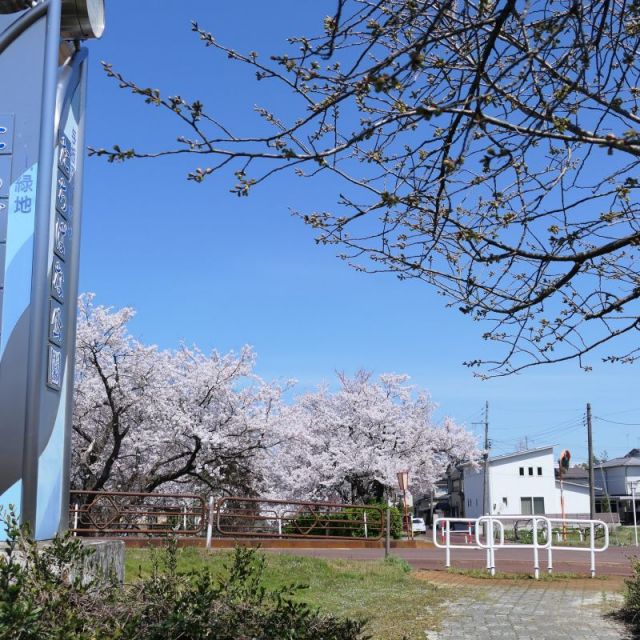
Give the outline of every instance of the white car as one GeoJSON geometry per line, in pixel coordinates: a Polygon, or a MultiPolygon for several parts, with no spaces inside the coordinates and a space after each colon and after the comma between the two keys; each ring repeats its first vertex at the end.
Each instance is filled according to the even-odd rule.
{"type": "Polygon", "coordinates": [[[426,535],[426,527],[424,519],[415,516],[412,520],[412,531],[414,534],[425,533],[426,535]]]}

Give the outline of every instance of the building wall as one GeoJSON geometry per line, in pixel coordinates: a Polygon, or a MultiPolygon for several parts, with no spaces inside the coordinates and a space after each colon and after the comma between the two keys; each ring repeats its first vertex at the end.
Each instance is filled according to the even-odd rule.
{"type": "MultiPolygon", "coordinates": [[[[502,460],[498,459],[493,462],[490,469],[491,483],[491,498],[493,513],[505,515],[518,515],[523,513],[522,498],[529,499],[537,498],[544,500],[544,511],[549,512],[556,507],[556,499],[553,452],[552,448],[536,452],[524,452],[520,455],[512,456],[502,460]],[[520,475],[522,469],[525,475],[520,475]]],[[[534,506],[531,500],[532,511],[534,506]]]]}
{"type": "Polygon", "coordinates": [[[640,466],[630,466],[626,467],[627,471],[627,494],[631,494],[631,483],[636,483],[636,487],[640,489],[640,466]]]}
{"type": "MultiPolygon", "coordinates": [[[[545,513],[554,513],[559,504],[555,483],[554,470],[553,450],[550,448],[539,451],[525,451],[520,454],[501,459],[493,459],[490,464],[490,492],[492,513],[500,515],[519,515],[523,513],[522,498],[529,499],[532,512],[534,508],[533,498],[543,499],[545,513]],[[522,467],[524,475],[519,471],[522,467]]],[[[474,470],[470,467],[464,467],[465,504],[465,516],[474,518],[483,514],[483,469],[474,470]]]]}
{"type": "Polygon", "coordinates": [[[625,476],[624,467],[620,466],[621,467],[616,467],[600,469],[596,467],[596,476],[600,481],[596,483],[601,487],[610,495],[626,495],[625,476]]]}
{"type": "Polygon", "coordinates": [[[448,482],[449,504],[450,510],[448,515],[454,517],[464,515],[465,511],[464,498],[463,475],[462,473],[455,470],[449,477],[448,482]]]}
{"type": "Polygon", "coordinates": [[[631,485],[633,482],[640,483],[640,466],[620,466],[600,469],[599,467],[595,467],[596,483],[600,488],[609,495],[631,495],[631,485]]]}
{"type": "MultiPolygon", "coordinates": [[[[544,514],[557,516],[561,513],[560,490],[559,483],[555,477],[555,462],[552,448],[535,451],[524,451],[516,455],[495,459],[490,462],[490,492],[492,513],[498,515],[524,515],[523,499],[527,500],[532,512],[544,506],[544,514]],[[525,474],[521,476],[521,468],[525,474]]],[[[470,466],[463,466],[464,486],[464,517],[475,518],[483,515],[483,493],[484,475],[482,465],[477,470],[470,466]]],[[[565,515],[588,516],[590,511],[588,486],[564,481],[563,485],[564,491],[565,515]]],[[[640,467],[629,467],[628,479],[640,479],[640,467]]],[[[614,474],[613,482],[620,482],[623,488],[625,483],[623,469],[622,474],[614,474]]],[[[596,476],[596,486],[602,485],[596,476]]],[[[614,493],[608,486],[609,495],[614,493]]]]}
{"type": "Polygon", "coordinates": [[[482,467],[475,469],[470,466],[464,466],[464,517],[477,518],[483,514],[484,471],[482,467]]]}
{"type": "MultiPolygon", "coordinates": [[[[564,508],[565,515],[590,515],[589,486],[580,486],[573,484],[564,483],[563,482],[564,508]]],[[[560,482],[556,480],[556,490],[557,500],[554,513],[548,508],[548,513],[553,513],[558,515],[562,512],[560,500],[560,482]]]]}

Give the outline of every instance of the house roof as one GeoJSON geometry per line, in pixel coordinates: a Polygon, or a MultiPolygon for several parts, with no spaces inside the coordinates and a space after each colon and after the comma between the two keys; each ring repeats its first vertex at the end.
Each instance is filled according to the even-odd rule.
{"type": "MultiPolygon", "coordinates": [[[[563,480],[572,482],[580,484],[588,484],[589,478],[588,470],[582,467],[575,466],[565,470],[563,474],[563,480]]],[[[556,466],[555,471],[555,475],[556,479],[559,479],[559,470],[556,466]]]]}
{"type": "MultiPolygon", "coordinates": [[[[584,489],[589,489],[588,483],[586,484],[581,482],[569,481],[563,480],[563,485],[571,487],[578,487],[584,489]]],[[[595,486],[594,489],[596,491],[602,491],[602,488],[595,486]]],[[[556,477],[556,485],[560,485],[560,480],[556,477]]]]}
{"type": "Polygon", "coordinates": [[[634,448],[628,452],[625,456],[613,459],[596,465],[596,468],[609,468],[623,466],[621,467],[632,466],[640,466],[640,449],[634,448]]]}
{"type": "Polygon", "coordinates": [[[542,451],[549,450],[553,450],[553,445],[548,445],[540,447],[522,450],[515,452],[498,456],[489,457],[489,462],[500,461],[504,460],[509,458],[522,456],[525,457],[530,454],[538,453],[542,451]]]}
{"type": "MultiPolygon", "coordinates": [[[[554,444],[545,446],[522,450],[510,453],[497,456],[490,456],[488,460],[491,463],[495,461],[501,461],[509,458],[520,457],[525,457],[530,454],[538,453],[542,451],[549,450],[553,450],[554,444]]],[[[466,462],[459,466],[463,467],[474,464],[470,462],[466,462]]]]}

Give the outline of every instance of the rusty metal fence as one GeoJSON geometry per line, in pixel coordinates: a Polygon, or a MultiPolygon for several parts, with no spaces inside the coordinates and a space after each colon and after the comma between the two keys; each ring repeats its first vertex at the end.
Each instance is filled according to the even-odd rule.
{"type": "Polygon", "coordinates": [[[71,491],[70,530],[77,535],[98,535],[102,536],[121,535],[158,535],[194,536],[202,534],[207,525],[207,505],[203,497],[193,494],[77,491],[71,491]]]}
{"type": "Polygon", "coordinates": [[[385,534],[385,512],[380,506],[352,505],[337,503],[238,497],[210,498],[208,502],[202,497],[194,494],[117,492],[71,491],[70,531],[76,535],[103,536],[206,536],[208,547],[213,536],[224,538],[275,538],[285,539],[308,538],[342,540],[380,540],[385,534]]]}
{"type": "Polygon", "coordinates": [[[215,528],[220,535],[230,537],[299,538],[363,539],[378,540],[384,535],[384,514],[382,508],[375,506],[349,505],[336,503],[281,500],[268,500],[261,498],[250,498],[229,497],[218,500],[215,506],[215,528]]]}

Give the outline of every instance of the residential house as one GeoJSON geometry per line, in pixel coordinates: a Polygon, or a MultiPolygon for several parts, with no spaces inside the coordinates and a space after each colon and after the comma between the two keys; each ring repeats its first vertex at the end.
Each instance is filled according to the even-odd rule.
{"type": "Polygon", "coordinates": [[[588,483],[581,482],[577,471],[571,479],[568,475],[561,482],[556,476],[556,465],[553,446],[544,446],[489,458],[488,484],[485,488],[484,464],[475,465],[471,463],[462,464],[453,475],[459,474],[459,491],[451,493],[450,504],[460,504],[459,517],[477,518],[484,513],[484,494],[488,491],[489,511],[496,515],[529,515],[536,514],[556,517],[564,513],[568,517],[584,517],[589,515],[589,494],[588,483]]]}
{"type": "MultiPolygon", "coordinates": [[[[624,456],[595,465],[596,483],[598,487],[596,502],[596,511],[603,513],[610,512],[619,514],[620,521],[625,524],[631,524],[633,520],[633,499],[634,487],[636,493],[640,494],[640,449],[633,449],[624,456]]],[[[636,505],[636,513],[637,521],[640,522],[640,509],[636,505]]]]}

